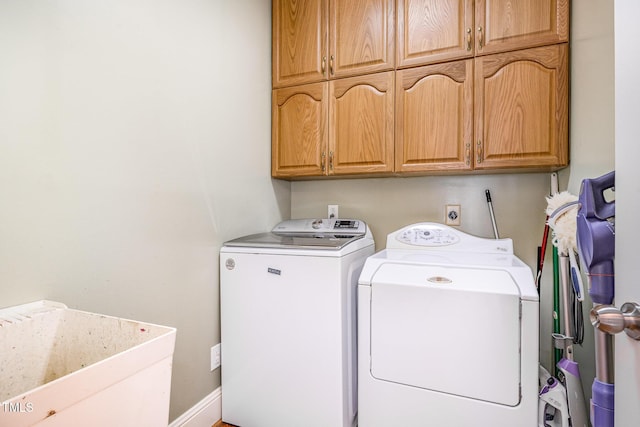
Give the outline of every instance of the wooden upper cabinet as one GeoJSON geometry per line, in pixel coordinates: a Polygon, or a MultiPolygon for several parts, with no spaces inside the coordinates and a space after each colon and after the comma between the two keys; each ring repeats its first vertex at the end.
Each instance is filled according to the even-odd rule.
{"type": "Polygon", "coordinates": [[[328,0],[272,0],[272,87],[278,87],[324,80],[326,76],[328,41],[328,0]]]}
{"type": "Polygon", "coordinates": [[[272,177],[294,179],[329,176],[443,173],[465,171],[554,170],[568,165],[568,68],[569,0],[273,0],[272,177]]]}
{"type": "Polygon", "coordinates": [[[415,173],[430,171],[443,171],[468,170],[472,168],[473,140],[473,59],[464,60],[396,71],[396,84],[396,172],[415,173]]]}
{"type": "Polygon", "coordinates": [[[395,0],[331,0],[329,10],[330,16],[329,25],[329,50],[328,54],[330,79],[363,74],[394,69],[395,60],[395,0]]]}
{"type": "Polygon", "coordinates": [[[328,106],[328,90],[326,82],[312,84],[274,90],[272,96],[272,176],[284,178],[324,175],[326,171],[327,124],[328,106]]]}
{"type": "Polygon", "coordinates": [[[470,57],[474,56],[473,41],[474,34],[473,11],[473,0],[397,0],[397,64],[398,68],[430,63],[441,62],[459,58],[470,57]]]}
{"type": "Polygon", "coordinates": [[[552,169],[568,165],[568,48],[567,43],[475,58],[475,169],[490,169],[532,167],[552,169]]]}
{"type": "Polygon", "coordinates": [[[477,0],[475,14],[475,22],[476,54],[481,55],[565,42],[569,40],[569,0],[477,0]]]}
{"type": "Polygon", "coordinates": [[[375,174],[393,171],[394,147],[394,72],[384,72],[370,75],[334,80],[329,83],[329,174],[375,174]]]}
{"type": "Polygon", "coordinates": [[[474,0],[397,0],[397,67],[402,68],[533,47],[566,42],[569,36],[569,0],[476,0],[474,5],[474,0]]]}
{"type": "Polygon", "coordinates": [[[274,88],[320,81],[393,69],[395,64],[395,0],[273,0],[272,7],[273,32],[272,39],[272,84],[274,88]]]}
{"type": "Polygon", "coordinates": [[[272,176],[280,178],[292,178],[317,177],[329,175],[370,174],[393,172],[394,100],[394,71],[386,72],[272,90],[272,176]]]}

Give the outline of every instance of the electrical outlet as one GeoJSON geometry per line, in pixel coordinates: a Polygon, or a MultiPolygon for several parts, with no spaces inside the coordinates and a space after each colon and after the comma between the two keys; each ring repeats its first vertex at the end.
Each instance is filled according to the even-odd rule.
{"type": "Polygon", "coordinates": [[[461,209],[460,205],[445,205],[445,225],[459,226],[461,219],[461,209]]]}
{"type": "Polygon", "coordinates": [[[333,218],[337,218],[339,217],[338,213],[339,207],[339,205],[328,205],[328,214],[327,218],[331,219],[333,218]]]}
{"type": "Polygon", "coordinates": [[[221,363],[221,344],[214,345],[216,346],[211,347],[211,371],[213,371],[219,367],[220,367],[221,363]]]}

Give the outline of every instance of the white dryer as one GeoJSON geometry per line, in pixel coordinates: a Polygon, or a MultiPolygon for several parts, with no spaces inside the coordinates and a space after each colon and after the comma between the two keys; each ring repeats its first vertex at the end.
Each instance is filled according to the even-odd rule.
{"type": "Polygon", "coordinates": [[[539,300],[531,269],[515,256],[511,239],[498,240],[479,238],[440,224],[419,222],[388,235],[386,248],[367,259],[359,280],[358,293],[358,319],[359,427],[401,426],[473,427],[480,426],[523,427],[537,426],[538,387],[538,336],[539,300]]]}
{"type": "Polygon", "coordinates": [[[370,231],[364,221],[343,219],[303,219],[281,222],[271,232],[252,235],[226,242],[220,253],[222,368],[222,419],[227,423],[244,427],[304,426],[309,427],[351,427],[355,425],[357,408],[356,303],[358,278],[367,257],[374,253],[374,242],[370,231]]]}

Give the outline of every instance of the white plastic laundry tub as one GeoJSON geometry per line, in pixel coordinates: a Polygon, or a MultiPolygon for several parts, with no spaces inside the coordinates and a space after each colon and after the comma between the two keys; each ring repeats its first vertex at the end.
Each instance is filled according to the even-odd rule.
{"type": "Polygon", "coordinates": [[[176,330],[172,328],[70,309],[63,304],[47,301],[41,301],[0,310],[0,427],[42,426],[151,427],[166,426],[168,422],[171,372],[176,330]]]}

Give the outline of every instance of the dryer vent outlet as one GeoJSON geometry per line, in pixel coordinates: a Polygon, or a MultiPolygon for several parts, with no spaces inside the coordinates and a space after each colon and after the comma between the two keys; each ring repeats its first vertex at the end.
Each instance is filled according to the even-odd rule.
{"type": "Polygon", "coordinates": [[[445,225],[459,226],[461,219],[461,209],[460,205],[445,205],[445,225]]]}

